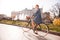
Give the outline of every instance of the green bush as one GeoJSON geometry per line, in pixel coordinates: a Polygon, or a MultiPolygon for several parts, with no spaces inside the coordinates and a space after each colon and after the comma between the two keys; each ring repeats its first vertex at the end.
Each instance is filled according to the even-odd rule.
{"type": "MultiPolygon", "coordinates": [[[[15,21],[11,20],[1,20],[0,23],[2,23],[14,25],[22,26],[26,26],[27,22],[24,22],[16,20],[15,21]]],[[[55,25],[51,24],[48,25],[50,30],[51,31],[60,32],[60,26],[55,25]]],[[[47,25],[42,24],[41,23],[41,28],[45,29],[45,26],[47,25]]],[[[40,29],[40,27],[38,26],[39,31],[40,29]]]]}

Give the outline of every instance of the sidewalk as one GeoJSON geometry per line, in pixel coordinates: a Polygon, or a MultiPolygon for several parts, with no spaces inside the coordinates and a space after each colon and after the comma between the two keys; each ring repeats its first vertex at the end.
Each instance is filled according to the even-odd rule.
{"type": "Polygon", "coordinates": [[[28,31],[29,32],[24,32],[22,29],[22,27],[9,25],[4,24],[0,24],[0,40],[60,40],[60,36],[52,35],[54,34],[47,34],[44,38],[43,34],[44,36],[44,32],[40,32],[40,30],[38,33],[39,35],[34,34],[32,30],[28,31]]]}
{"type": "MultiPolygon", "coordinates": [[[[60,36],[55,35],[51,34],[48,34],[44,37],[48,40],[60,40],[60,36]]],[[[44,34],[44,32],[39,32],[39,33],[42,37],[44,34]]]]}

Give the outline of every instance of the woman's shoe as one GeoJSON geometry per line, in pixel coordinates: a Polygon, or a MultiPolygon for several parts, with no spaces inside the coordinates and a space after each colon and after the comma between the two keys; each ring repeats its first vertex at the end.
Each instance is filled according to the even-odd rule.
{"type": "Polygon", "coordinates": [[[38,32],[36,31],[33,32],[36,34],[38,34],[38,32]]]}

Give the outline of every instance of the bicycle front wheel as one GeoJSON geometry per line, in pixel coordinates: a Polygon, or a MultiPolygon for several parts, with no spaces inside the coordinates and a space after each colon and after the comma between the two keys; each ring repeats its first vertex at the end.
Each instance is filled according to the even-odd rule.
{"type": "Polygon", "coordinates": [[[22,28],[24,32],[27,32],[31,30],[31,25],[32,24],[28,23],[23,27],[22,28]]]}

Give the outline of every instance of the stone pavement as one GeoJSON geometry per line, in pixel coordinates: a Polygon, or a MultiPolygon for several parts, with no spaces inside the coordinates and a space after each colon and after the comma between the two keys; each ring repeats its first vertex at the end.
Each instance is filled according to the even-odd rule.
{"type": "Polygon", "coordinates": [[[39,35],[34,34],[32,30],[28,31],[29,32],[24,32],[22,29],[22,27],[15,26],[3,24],[0,24],[0,40],[60,40],[60,36],[58,36],[51,34],[47,34],[46,36],[42,36],[46,33],[38,31],[38,33],[39,35]]]}

